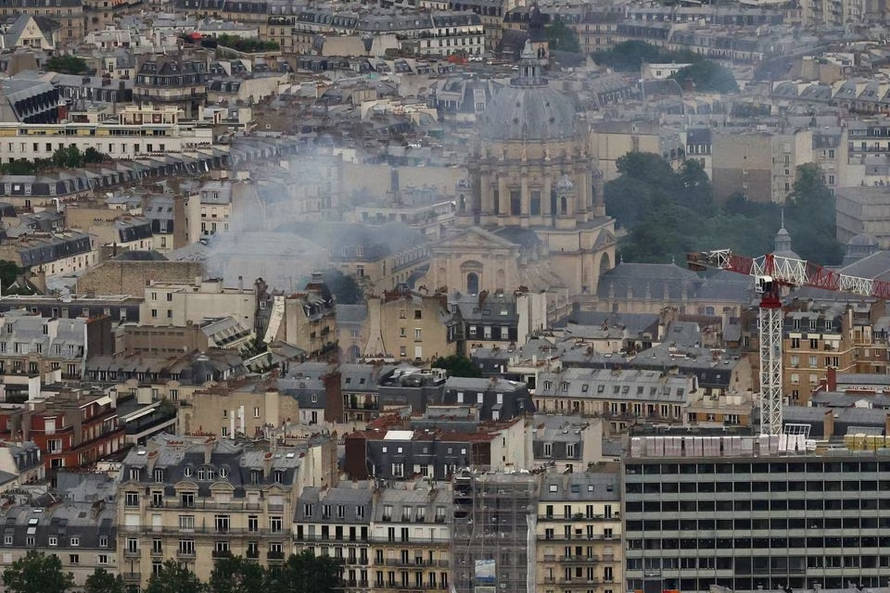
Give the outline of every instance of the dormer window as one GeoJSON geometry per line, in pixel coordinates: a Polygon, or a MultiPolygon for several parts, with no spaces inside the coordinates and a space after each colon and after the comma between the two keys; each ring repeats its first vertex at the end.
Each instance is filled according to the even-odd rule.
{"type": "Polygon", "coordinates": [[[154,473],[154,482],[157,483],[163,483],[164,481],[164,470],[160,468],[156,468],[153,473],[154,473]]]}

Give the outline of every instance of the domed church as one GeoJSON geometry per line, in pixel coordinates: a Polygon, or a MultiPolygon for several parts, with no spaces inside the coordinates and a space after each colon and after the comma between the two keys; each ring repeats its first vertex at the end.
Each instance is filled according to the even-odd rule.
{"type": "Polygon", "coordinates": [[[522,285],[531,290],[565,288],[570,295],[595,294],[599,276],[615,264],[614,220],[605,215],[602,176],[588,150],[588,127],[568,97],[551,87],[542,72],[543,60],[531,43],[527,41],[520,60],[518,76],[495,95],[483,114],[479,138],[467,157],[469,178],[458,182],[456,224],[461,232],[432,247],[430,271],[423,281],[428,287],[448,287],[450,293],[476,294],[482,291],[514,291],[522,285]]]}

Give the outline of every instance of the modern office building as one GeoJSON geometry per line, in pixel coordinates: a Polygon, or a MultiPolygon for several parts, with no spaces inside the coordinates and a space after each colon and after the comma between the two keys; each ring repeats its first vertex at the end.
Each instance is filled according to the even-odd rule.
{"type": "Polygon", "coordinates": [[[890,566],[890,513],[890,458],[882,450],[854,451],[843,449],[812,450],[815,443],[796,436],[755,437],[749,436],[698,437],[693,435],[680,437],[634,437],[624,466],[626,590],[649,593],[669,590],[708,591],[715,584],[735,591],[870,588],[885,584],[890,566]]]}

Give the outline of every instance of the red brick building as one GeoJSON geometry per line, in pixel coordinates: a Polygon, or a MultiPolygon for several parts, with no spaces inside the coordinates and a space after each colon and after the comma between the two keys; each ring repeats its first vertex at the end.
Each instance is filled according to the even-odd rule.
{"type": "Polygon", "coordinates": [[[32,440],[42,451],[45,466],[48,471],[64,467],[74,467],[91,463],[122,448],[125,441],[125,427],[119,420],[116,403],[111,396],[83,391],[64,391],[54,396],[30,403],[24,408],[0,410],[0,440],[32,440]]]}

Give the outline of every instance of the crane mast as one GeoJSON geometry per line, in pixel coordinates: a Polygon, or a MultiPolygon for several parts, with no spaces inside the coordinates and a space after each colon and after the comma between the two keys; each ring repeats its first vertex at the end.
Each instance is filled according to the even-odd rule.
{"type": "Polygon", "coordinates": [[[834,271],[801,259],[769,254],[754,258],[737,255],[727,249],[687,254],[688,269],[699,271],[710,269],[726,270],[752,276],[755,282],[755,291],[760,297],[758,323],[759,344],[760,414],[760,434],[773,435],[782,434],[783,424],[782,314],[781,287],[810,287],[887,300],[890,296],[890,283],[867,278],[853,276],[834,271]]]}

